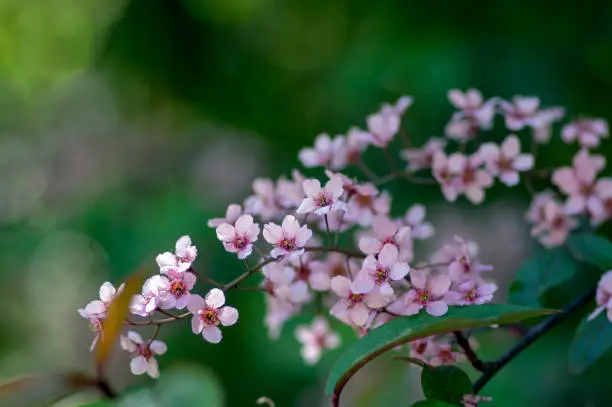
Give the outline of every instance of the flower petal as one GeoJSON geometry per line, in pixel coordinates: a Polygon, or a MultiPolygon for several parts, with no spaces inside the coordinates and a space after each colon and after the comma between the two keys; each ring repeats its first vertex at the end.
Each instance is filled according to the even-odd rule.
{"type": "Polygon", "coordinates": [[[211,343],[215,344],[220,342],[222,338],[222,333],[221,331],[218,327],[214,326],[207,326],[209,327],[205,327],[202,331],[202,335],[205,340],[211,343]]]}
{"type": "Polygon", "coordinates": [[[206,305],[213,308],[218,308],[222,307],[225,303],[225,296],[222,290],[217,288],[213,288],[206,294],[205,299],[206,305]]]}
{"type": "Polygon", "coordinates": [[[238,311],[236,308],[229,306],[225,306],[220,310],[219,315],[219,319],[223,326],[229,326],[233,325],[237,322],[239,315],[238,311]]]}

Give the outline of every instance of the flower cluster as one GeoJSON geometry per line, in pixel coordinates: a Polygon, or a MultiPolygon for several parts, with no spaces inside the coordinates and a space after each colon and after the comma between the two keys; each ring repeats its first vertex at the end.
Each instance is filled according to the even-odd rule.
{"type": "MultiPolygon", "coordinates": [[[[580,119],[563,126],[560,140],[581,145],[571,166],[542,171],[535,168],[538,148],[552,139],[553,127],[565,114],[561,107],[541,108],[538,97],[515,96],[509,101],[496,97],[485,99],[478,90],[450,90],[447,97],[456,110],[446,125],[444,138],[432,138],[420,147],[413,146],[401,121],[414,100],[407,95],[367,116],[364,129],[352,126],[345,135],[317,135],[313,146],[302,149],[297,156],[306,169],[322,168],[321,177],[307,176],[298,170],[277,179],[256,178],[252,185],[253,193],[242,202],[229,205],[224,217],[208,221],[224,250],[243,261],[246,271],[225,285],[198,273],[193,266],[198,252],[187,235],[177,240],[174,252],[161,253],[156,259],[159,272],[146,280],[140,293],[132,298],[126,327],[156,326],[152,339],[146,341],[132,329],[121,340],[122,347],[132,355],[131,369],[134,374],[159,375],[155,355],[162,355],[167,347],[155,337],[163,324],[190,317],[192,331],[212,344],[222,341],[222,328],[238,322],[238,310],[225,304],[229,290],[256,290],[265,297],[266,311],[264,322],[272,339],[278,338],[286,322],[301,313],[316,310],[311,323],[298,326],[293,335],[301,345],[301,356],[307,364],[315,364],[326,351],[340,346],[340,337],[333,329],[333,324],[347,324],[359,337],[395,318],[425,313],[436,318],[446,314],[451,307],[475,307],[492,301],[498,285],[484,277],[493,268],[478,261],[477,243],[458,237],[428,255],[415,251],[415,242],[431,238],[436,230],[426,219],[427,209],[419,203],[393,210],[391,194],[383,188],[387,182],[400,179],[439,186],[446,201],[453,202],[462,196],[475,205],[485,201],[485,191],[497,183],[513,188],[523,180],[534,198],[526,217],[533,226],[532,233],[546,247],[563,244],[582,216],[596,226],[612,218],[612,178],[598,177],[606,165],[605,158],[592,152],[608,134],[607,123],[601,119],[580,119]],[[381,149],[392,173],[378,177],[362,159],[367,148],[381,149]],[[501,114],[506,130],[501,143],[483,139],[501,114]],[[533,192],[532,180],[538,177],[548,178],[558,191],[533,192]],[[402,171],[390,150],[398,136],[405,145],[398,155],[407,163],[402,171]],[[529,153],[521,149],[522,130],[531,130],[529,153]],[[202,296],[196,292],[196,281],[210,285],[202,296]],[[246,285],[248,278],[260,276],[257,284],[246,285]],[[352,170],[359,170],[367,180],[354,176],[352,170]],[[187,310],[175,315],[174,310],[187,310]]],[[[455,363],[465,358],[462,348],[449,337],[436,336],[410,343],[410,355],[434,366],[455,363]]],[[[100,291],[100,300],[93,301],[78,313],[87,318],[99,339],[110,302],[122,291],[105,282],[100,291]]],[[[612,278],[610,272],[602,277],[597,294],[598,307],[592,317],[607,309],[612,316],[612,278]]],[[[462,401],[466,407],[488,399],[467,394],[462,401]]]]}

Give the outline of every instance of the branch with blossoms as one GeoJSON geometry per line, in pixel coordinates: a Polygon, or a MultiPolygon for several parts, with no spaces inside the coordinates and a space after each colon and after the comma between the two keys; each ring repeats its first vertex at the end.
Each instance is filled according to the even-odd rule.
{"type": "MultiPolygon", "coordinates": [[[[608,134],[607,123],[601,119],[579,119],[564,126],[560,137],[567,143],[578,142],[581,147],[571,166],[542,171],[536,169],[538,147],[551,141],[553,124],[565,116],[562,107],[541,108],[538,98],[515,96],[510,102],[496,97],[485,101],[480,93],[472,88],[466,92],[451,90],[447,97],[457,110],[445,127],[445,138],[431,138],[424,146],[416,148],[402,126],[403,115],[412,104],[412,97],[402,97],[394,104],[384,104],[379,111],[367,117],[367,131],[352,127],[345,136],[318,135],[313,147],[300,150],[298,157],[305,168],[323,167],[326,179],[309,178],[297,170],[276,180],[258,178],[253,181],[253,193],[241,204],[230,204],[224,217],[208,221],[225,250],[244,263],[245,273],[224,284],[195,270],[197,250],[188,235],[177,239],[174,252],[161,253],[155,258],[159,272],[146,280],[140,294],[133,296],[129,310],[132,315],[125,321],[127,333],[121,336],[121,347],[132,355],[130,370],[137,375],[160,376],[156,356],[166,353],[166,345],[156,338],[162,326],[190,317],[192,331],[213,345],[223,339],[222,328],[237,324],[239,311],[225,303],[229,291],[253,290],[261,292],[266,301],[265,323],[272,341],[279,337],[285,323],[299,313],[316,311],[311,324],[297,326],[295,337],[301,344],[300,354],[307,364],[316,364],[324,351],[340,347],[340,337],[331,327],[332,319],[349,326],[360,338],[396,319],[408,323],[424,313],[443,322],[455,308],[481,306],[492,301],[498,287],[491,278],[493,267],[479,262],[477,243],[458,236],[429,255],[414,252],[414,242],[434,236],[434,226],[426,220],[426,207],[417,203],[402,209],[403,216],[392,215],[391,194],[381,188],[391,181],[401,180],[410,185],[437,185],[447,201],[454,202],[462,196],[475,205],[484,202],[487,190],[497,182],[512,188],[523,182],[534,198],[526,217],[533,225],[532,234],[546,248],[563,247],[582,217],[596,227],[612,217],[612,178],[596,178],[607,162],[604,157],[590,153],[608,134]],[[365,162],[362,155],[367,148],[379,149],[391,172],[378,176],[365,162]],[[508,135],[500,144],[486,139],[497,115],[502,115],[508,135]],[[537,177],[551,180],[565,200],[550,190],[535,193],[532,180],[537,177]],[[407,163],[401,169],[392,147],[398,133],[404,146],[398,156],[407,163]],[[530,152],[522,151],[519,131],[530,130],[530,152]],[[133,329],[150,325],[156,328],[148,341],[133,329]],[[340,247],[340,235],[348,235],[353,244],[340,247]],[[355,171],[369,180],[365,182],[349,174],[355,171]],[[257,278],[255,285],[244,285],[257,278]]],[[[475,395],[503,366],[578,306],[570,306],[563,314],[552,315],[526,333],[519,344],[496,362],[483,362],[476,353],[477,344],[468,326],[412,340],[408,348],[409,358],[420,360],[428,368],[456,364],[465,358],[484,376],[455,403],[471,406],[489,399],[475,395]]],[[[110,303],[123,287],[116,289],[109,283],[102,284],[99,298],[79,311],[95,332],[93,347],[100,336],[110,303]]],[[[598,313],[607,307],[612,319],[612,278],[603,279],[597,295],[598,313]]],[[[339,391],[331,395],[332,405],[339,405],[339,391]]],[[[591,300],[591,293],[579,300],[579,306],[591,300]]]]}

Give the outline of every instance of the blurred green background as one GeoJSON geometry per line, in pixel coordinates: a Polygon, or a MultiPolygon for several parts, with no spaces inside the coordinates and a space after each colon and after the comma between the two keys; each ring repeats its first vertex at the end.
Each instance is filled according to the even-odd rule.
{"type": "MultiPolygon", "coordinates": [[[[172,248],[177,237],[189,233],[200,250],[196,268],[226,282],[242,272],[241,263],[223,250],[205,220],[223,214],[228,203],[243,201],[255,176],[277,177],[297,165],[296,153],[320,132],[343,133],[352,125],[364,126],[364,117],[402,94],[414,95],[416,102],[407,115],[406,128],[418,144],[440,133],[453,110],[445,98],[448,88],[478,87],[487,96],[538,95],[546,106],[563,105],[572,117],[581,113],[608,118],[612,102],[612,3],[607,1],[505,2],[405,1],[155,0],[0,0],[0,352],[0,379],[28,372],[91,368],[88,325],[75,311],[94,298],[102,281],[117,282],[142,263],[155,272],[154,254],[172,248]]],[[[241,311],[239,324],[226,330],[223,343],[214,347],[192,334],[186,322],[161,331],[170,348],[159,360],[162,371],[194,365],[219,382],[226,406],[251,406],[260,395],[273,398],[279,407],[327,405],[321,388],[331,364],[341,351],[330,352],[316,368],[307,367],[300,361],[290,322],[278,342],[268,340],[263,324],[264,302],[259,293],[232,293],[227,300],[241,311]]],[[[489,204],[475,208],[464,203],[445,205],[437,188],[394,185],[394,214],[402,214],[409,202],[425,202],[438,232],[434,244],[444,243],[456,232],[480,242],[483,260],[494,265],[502,287],[498,300],[505,300],[505,284],[532,246],[522,215],[529,196],[521,189],[493,188],[489,204]]],[[[610,406],[608,357],[579,378],[565,375],[567,347],[576,321],[571,321],[519,357],[484,390],[496,406],[610,406]]],[[[418,374],[410,368],[384,357],[355,378],[344,401],[351,406],[405,406],[419,397],[418,374]]],[[[119,353],[110,367],[115,388],[151,386],[149,379],[131,377],[125,357],[119,353]]],[[[576,147],[564,145],[556,138],[537,160],[540,166],[569,164],[576,147]]],[[[499,332],[482,337],[482,353],[494,357],[514,340],[499,332]]],[[[366,156],[380,174],[387,169],[375,151],[366,156]]],[[[506,134],[493,132],[486,136],[499,141],[506,134]]],[[[346,342],[353,340],[349,330],[341,328],[346,342]]],[[[599,150],[610,156],[610,142],[599,150]]]]}

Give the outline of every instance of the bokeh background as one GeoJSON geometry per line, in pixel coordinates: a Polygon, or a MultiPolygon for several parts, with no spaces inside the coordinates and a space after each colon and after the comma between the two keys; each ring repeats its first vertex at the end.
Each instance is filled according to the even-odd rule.
{"type": "MultiPolygon", "coordinates": [[[[223,214],[228,203],[243,201],[255,176],[278,177],[297,165],[297,151],[321,132],[343,133],[352,125],[363,126],[365,116],[403,94],[414,95],[416,102],[407,115],[405,125],[417,145],[442,131],[453,110],[446,100],[447,89],[477,87],[488,96],[538,95],[546,106],[563,105],[571,117],[582,113],[609,118],[612,105],[612,3],[604,1],[510,2],[402,1],[160,0],[0,0],[0,310],[0,379],[26,373],[79,369],[92,370],[87,323],[75,311],[94,298],[102,281],[118,282],[143,263],[155,272],[154,254],[172,248],[177,237],[188,233],[199,247],[198,269],[226,282],[242,272],[241,263],[223,250],[205,221],[223,214]]],[[[328,353],[317,367],[307,367],[300,361],[292,327],[311,318],[306,315],[287,325],[279,341],[270,341],[263,326],[264,302],[259,293],[232,293],[228,300],[240,309],[240,324],[226,330],[223,343],[213,347],[191,333],[187,323],[168,327],[160,333],[170,349],[160,360],[162,370],[196,369],[215,383],[219,406],[250,406],[259,395],[273,398],[279,407],[327,405],[321,389],[330,366],[342,350],[328,353]]],[[[460,234],[479,242],[483,260],[496,266],[495,276],[502,285],[497,299],[502,302],[515,269],[534,247],[522,218],[529,197],[523,189],[493,188],[487,204],[476,208],[464,202],[449,207],[436,187],[396,185],[390,187],[395,194],[393,212],[399,216],[410,202],[426,203],[437,233],[432,247],[460,234]]],[[[575,319],[524,353],[482,391],[494,397],[494,406],[610,406],[608,357],[579,378],[565,374],[567,349],[575,319]]],[[[346,406],[405,406],[419,397],[418,372],[385,356],[356,377],[347,390],[346,406]]],[[[131,377],[125,357],[118,352],[111,366],[113,385],[120,389],[152,386],[149,379],[131,377]]],[[[538,159],[542,166],[568,164],[576,148],[561,144],[557,136],[538,159]]],[[[505,333],[493,333],[481,336],[481,352],[493,358],[515,340],[505,333]]],[[[375,151],[365,157],[379,174],[388,169],[375,151]]],[[[566,288],[555,301],[561,302],[573,292],[566,288]]],[[[346,343],[353,341],[349,331],[340,326],[346,343]]],[[[486,136],[499,141],[506,134],[493,132],[486,136]]],[[[600,150],[610,157],[610,142],[600,150]]],[[[425,257],[429,247],[417,247],[425,257]]]]}

